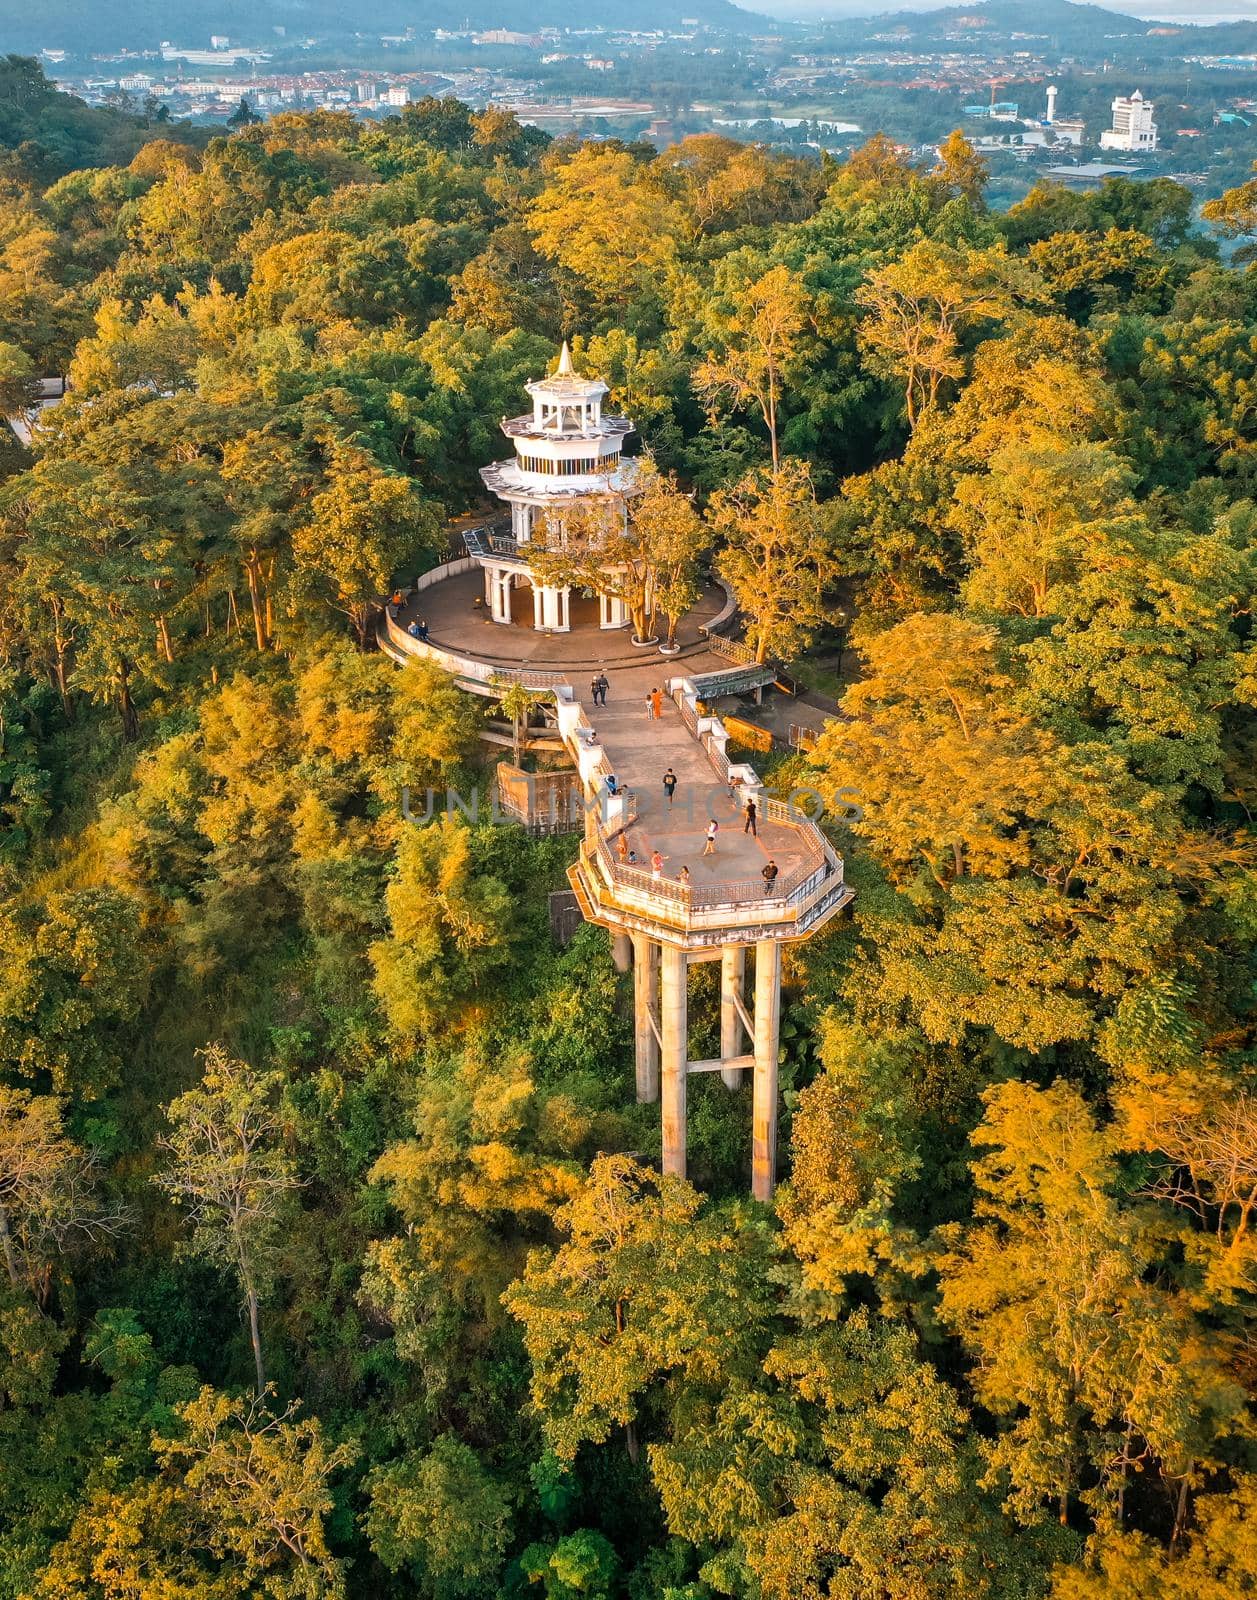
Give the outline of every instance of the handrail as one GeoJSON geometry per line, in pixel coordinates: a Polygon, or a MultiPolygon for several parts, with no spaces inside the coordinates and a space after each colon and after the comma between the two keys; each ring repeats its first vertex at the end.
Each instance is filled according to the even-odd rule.
{"type": "Polygon", "coordinates": [[[386,636],[395,649],[411,657],[432,661],[458,676],[492,687],[498,682],[506,686],[518,684],[531,689],[556,689],[568,681],[564,674],[546,670],[496,665],[460,655],[443,647],[431,640],[421,641],[408,634],[386,611],[383,620],[386,636]]]}
{"type": "Polygon", "coordinates": [[[497,557],[501,559],[523,563],[526,559],[521,555],[518,541],[511,535],[494,532],[482,526],[464,531],[463,539],[469,554],[479,557],[497,557]]]}
{"type": "MultiPolygon", "coordinates": [[[[806,861],[778,879],[767,893],[763,877],[723,881],[708,885],[685,884],[652,871],[616,860],[593,814],[586,815],[585,842],[596,854],[609,885],[687,910],[735,907],[753,903],[782,910],[808,899],[833,872],[841,875],[842,863],[816,829],[821,845],[820,860],[806,861]]],[[[793,817],[793,825],[813,827],[793,817]]]]}
{"type": "Polygon", "coordinates": [[[743,641],[731,639],[707,630],[706,635],[707,642],[714,651],[741,665],[768,665],[758,661],[754,650],[743,641]]]}

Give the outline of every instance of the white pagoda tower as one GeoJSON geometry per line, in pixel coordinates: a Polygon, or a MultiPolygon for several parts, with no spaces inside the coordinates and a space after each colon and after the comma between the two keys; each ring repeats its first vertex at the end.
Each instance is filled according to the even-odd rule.
{"type": "MultiPolygon", "coordinates": [[[[601,415],[607,384],[576,373],[565,341],[555,374],[526,384],[533,401],[533,413],[502,420],[502,432],[514,442],[515,456],[480,470],[486,488],[511,507],[511,538],[468,534],[468,549],[485,570],[485,598],[493,620],[507,625],[515,621],[515,590],[531,590],[532,624],[538,631],[567,632],[573,625],[573,593],[569,587],[557,588],[535,579],[528,563],[528,546],[536,530],[550,516],[586,497],[618,495],[625,501],[635,485],[636,462],[620,458],[624,442],[634,427],[628,419],[601,415]]],[[[596,592],[598,626],[605,629],[623,628],[630,619],[622,599],[596,592]]]]}

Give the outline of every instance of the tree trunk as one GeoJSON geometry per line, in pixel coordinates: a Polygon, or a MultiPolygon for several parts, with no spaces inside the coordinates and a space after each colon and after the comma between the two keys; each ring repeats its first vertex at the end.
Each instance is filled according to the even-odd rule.
{"type": "Polygon", "coordinates": [[[129,682],[130,663],[126,657],[120,657],[117,676],[118,686],[118,705],[122,723],[124,741],[131,742],[138,738],[139,729],[138,716],[130,693],[129,682]]]}
{"type": "Polygon", "coordinates": [[[255,1363],[256,1385],[256,1392],[259,1399],[265,1394],[266,1380],[260,1333],[258,1297],[252,1283],[246,1278],[245,1286],[250,1328],[250,1335],[255,1363]]]}
{"type": "MultiPolygon", "coordinates": [[[[246,574],[255,628],[256,646],[259,652],[265,651],[269,644],[269,631],[268,626],[269,596],[265,612],[263,606],[260,566],[256,553],[251,553],[245,565],[246,574]]],[[[232,595],[232,604],[234,612],[234,594],[232,595]]]]}
{"type": "Polygon", "coordinates": [[[7,1207],[0,1205],[0,1246],[2,1246],[5,1265],[11,1282],[14,1287],[20,1287],[19,1278],[9,1224],[7,1207]]]}
{"type": "Polygon", "coordinates": [[[1183,1530],[1186,1520],[1188,1505],[1188,1498],[1189,1480],[1185,1474],[1181,1480],[1170,1543],[1172,1549],[1177,1544],[1183,1530]]]}
{"type": "Polygon", "coordinates": [[[170,635],[166,618],[163,614],[158,620],[158,632],[160,646],[164,660],[169,664],[173,664],[174,658],[170,635]]]}
{"type": "Polygon", "coordinates": [[[50,606],[53,619],[53,649],[52,670],[54,683],[62,702],[63,710],[68,722],[74,719],[74,708],[68,685],[68,644],[62,629],[63,608],[60,602],[53,600],[50,606]]]}

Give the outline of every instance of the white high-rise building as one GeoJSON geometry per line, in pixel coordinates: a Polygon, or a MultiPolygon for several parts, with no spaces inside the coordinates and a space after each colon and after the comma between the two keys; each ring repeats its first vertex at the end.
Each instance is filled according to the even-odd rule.
{"type": "Polygon", "coordinates": [[[1118,97],[1112,102],[1113,127],[1102,132],[1100,140],[1101,148],[1139,153],[1155,151],[1158,144],[1157,127],[1153,119],[1155,105],[1145,100],[1139,90],[1129,97],[1118,97]]]}

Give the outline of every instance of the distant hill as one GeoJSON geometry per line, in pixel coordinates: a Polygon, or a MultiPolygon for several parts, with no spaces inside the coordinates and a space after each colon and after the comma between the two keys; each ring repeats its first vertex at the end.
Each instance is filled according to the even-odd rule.
{"type": "Polygon", "coordinates": [[[901,27],[914,36],[933,36],[954,31],[957,25],[971,18],[980,20],[982,26],[971,29],[976,39],[986,34],[1002,35],[1015,32],[1046,34],[1061,40],[1118,33],[1134,36],[1145,34],[1156,24],[1097,5],[1075,3],[1071,0],[977,0],[971,4],[958,4],[927,11],[898,10],[863,19],[860,25],[874,32],[901,27]]]}
{"type": "Polygon", "coordinates": [[[438,27],[509,28],[523,31],[549,26],[659,27],[678,24],[682,17],[695,18],[708,26],[745,28],[761,20],[726,0],[609,0],[587,0],[579,9],[579,22],[569,0],[533,0],[522,12],[500,0],[372,0],[351,7],[342,0],[38,0],[0,0],[0,49],[31,52],[46,48],[82,53],[122,48],[155,48],[165,39],[190,48],[208,48],[210,34],[222,34],[243,45],[267,46],[282,27],[291,40],[314,34],[327,39],[402,33],[408,26],[426,32],[438,27]]]}
{"type": "MultiPolygon", "coordinates": [[[[975,44],[1009,40],[1013,35],[1046,39],[1052,50],[1092,60],[1113,55],[1152,62],[1168,60],[1182,53],[1184,31],[1190,33],[1192,51],[1226,53],[1254,49],[1257,33],[1252,22],[1192,25],[1190,16],[1175,17],[1183,32],[1176,31],[1165,14],[1152,21],[1099,5],[1074,3],[1070,0],[975,0],[969,4],[951,4],[938,9],[900,9],[856,17],[846,11],[826,29],[826,37],[835,44],[854,47],[893,34],[912,44],[924,46],[972,38],[975,44]]],[[[824,0],[797,0],[800,8],[813,16],[826,10],[824,0]]],[[[790,0],[769,0],[776,15],[787,15],[790,0]]],[[[1216,7],[1224,6],[1227,0],[1215,0],[1216,7]]]]}

